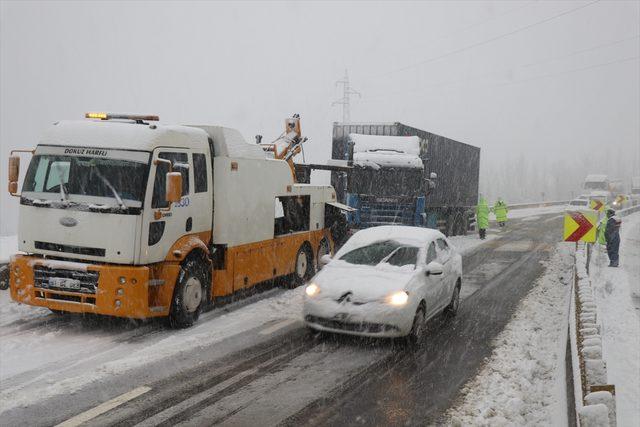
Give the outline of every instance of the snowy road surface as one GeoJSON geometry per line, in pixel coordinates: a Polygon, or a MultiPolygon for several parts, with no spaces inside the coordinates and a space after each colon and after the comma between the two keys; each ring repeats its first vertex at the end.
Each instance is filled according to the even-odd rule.
{"type": "Polygon", "coordinates": [[[560,217],[542,214],[539,221],[512,220],[506,231],[476,247],[475,237],[454,240],[464,253],[463,303],[458,316],[449,322],[439,318],[430,323],[426,348],[411,351],[396,342],[333,337],[319,337],[307,332],[300,321],[301,288],[290,291],[273,290],[250,299],[205,313],[196,327],[179,331],[167,330],[161,321],[136,324],[125,321],[83,320],[76,317],[56,317],[43,310],[11,304],[5,291],[0,295],[0,416],[4,425],[54,425],[68,420],[67,425],[201,425],[206,424],[251,425],[328,425],[372,424],[409,425],[439,422],[461,399],[464,385],[473,380],[495,348],[494,339],[505,329],[523,298],[546,270],[542,263],[551,257],[560,232],[560,217]]]}

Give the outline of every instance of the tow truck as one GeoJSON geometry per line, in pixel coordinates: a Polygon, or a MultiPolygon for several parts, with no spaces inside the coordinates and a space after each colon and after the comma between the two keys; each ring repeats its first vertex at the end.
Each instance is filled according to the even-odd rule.
{"type": "Polygon", "coordinates": [[[166,317],[174,328],[193,325],[205,306],[230,299],[262,282],[285,278],[296,285],[313,276],[320,258],[334,250],[332,227],[343,209],[332,186],[297,183],[292,160],[303,142],[298,115],[286,120],[284,136],[274,143],[277,156],[270,156],[262,145],[247,143],[237,130],[215,125],[162,125],[157,116],[102,113],[86,113],[85,120],[56,122],[47,129],[34,150],[13,150],[9,159],[9,192],[20,199],[18,236],[20,253],[9,259],[10,295],[16,302],[48,308],[55,312],[89,313],[130,318],[166,317]],[[21,190],[18,194],[21,156],[32,155],[21,190]]]}

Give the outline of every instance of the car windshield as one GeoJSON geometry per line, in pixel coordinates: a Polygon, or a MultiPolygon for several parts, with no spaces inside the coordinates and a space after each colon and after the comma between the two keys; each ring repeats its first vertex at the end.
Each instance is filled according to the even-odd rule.
{"type": "Polygon", "coordinates": [[[27,172],[22,192],[47,193],[101,197],[116,199],[119,197],[123,200],[142,201],[145,189],[146,175],[148,167],[147,163],[119,159],[54,155],[37,155],[32,159],[27,172]]]}
{"type": "Polygon", "coordinates": [[[396,266],[415,265],[417,259],[419,248],[412,246],[408,246],[392,240],[387,240],[373,243],[368,245],[357,248],[343,255],[340,259],[341,260],[351,264],[375,266],[384,261],[392,265],[396,266]]]}

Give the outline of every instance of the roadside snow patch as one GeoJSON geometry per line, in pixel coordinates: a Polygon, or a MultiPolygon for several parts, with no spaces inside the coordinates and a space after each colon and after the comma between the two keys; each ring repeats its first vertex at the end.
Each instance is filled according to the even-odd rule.
{"type": "Polygon", "coordinates": [[[514,316],[503,332],[494,340],[495,348],[491,356],[475,378],[464,387],[460,403],[446,414],[449,424],[460,426],[472,425],[487,426],[530,425],[561,425],[567,423],[560,418],[566,415],[566,401],[564,389],[564,350],[566,342],[568,298],[570,287],[562,284],[561,277],[570,277],[571,260],[570,247],[559,245],[549,261],[545,263],[546,271],[527,296],[520,303],[514,316]]]}

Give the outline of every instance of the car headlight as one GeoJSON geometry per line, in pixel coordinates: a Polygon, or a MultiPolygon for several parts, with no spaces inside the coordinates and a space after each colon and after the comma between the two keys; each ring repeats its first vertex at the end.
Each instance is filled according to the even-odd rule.
{"type": "Polygon", "coordinates": [[[320,290],[319,286],[314,283],[312,283],[308,285],[305,290],[307,296],[312,297],[317,295],[320,291],[320,290]]]}
{"type": "Polygon", "coordinates": [[[408,301],[408,293],[404,291],[399,291],[392,294],[387,297],[387,303],[394,306],[405,306],[408,301]]]}

